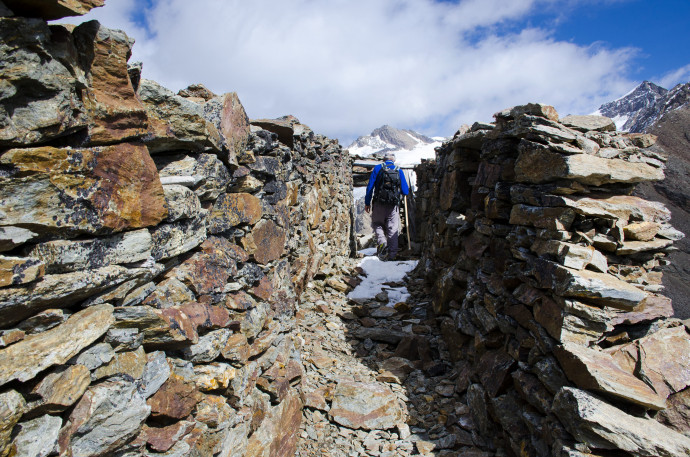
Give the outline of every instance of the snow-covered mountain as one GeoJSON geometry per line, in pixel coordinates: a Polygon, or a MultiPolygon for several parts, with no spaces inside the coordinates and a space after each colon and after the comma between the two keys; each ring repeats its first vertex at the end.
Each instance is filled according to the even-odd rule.
{"type": "Polygon", "coordinates": [[[690,83],[680,84],[670,90],[666,89],[648,81],[645,81],[623,97],[603,105],[599,109],[595,114],[602,115],[613,119],[619,131],[644,132],[659,121],[665,114],[689,103],[690,99],[690,83]]]}
{"type": "Polygon", "coordinates": [[[372,157],[380,158],[385,152],[393,152],[396,156],[396,163],[400,166],[409,166],[420,163],[422,158],[435,159],[434,148],[441,145],[445,138],[431,138],[413,131],[394,128],[388,124],[376,129],[369,135],[359,137],[347,148],[351,155],[362,157],[372,157]]]}

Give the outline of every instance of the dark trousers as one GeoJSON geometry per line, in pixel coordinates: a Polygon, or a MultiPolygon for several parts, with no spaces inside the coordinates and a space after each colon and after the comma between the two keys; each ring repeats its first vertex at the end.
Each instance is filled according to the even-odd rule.
{"type": "Polygon", "coordinates": [[[398,238],[400,227],[400,222],[398,206],[378,203],[374,202],[372,209],[372,225],[377,237],[378,244],[387,243],[390,257],[394,257],[398,251],[398,238]]]}

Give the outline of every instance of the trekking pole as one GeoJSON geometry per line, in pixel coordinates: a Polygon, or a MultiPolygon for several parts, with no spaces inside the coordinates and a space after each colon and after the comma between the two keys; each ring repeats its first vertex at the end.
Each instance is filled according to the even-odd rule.
{"type": "Polygon", "coordinates": [[[406,232],[407,236],[408,245],[408,249],[411,253],[410,231],[408,216],[407,196],[405,195],[404,197],[405,215],[406,232]]]}

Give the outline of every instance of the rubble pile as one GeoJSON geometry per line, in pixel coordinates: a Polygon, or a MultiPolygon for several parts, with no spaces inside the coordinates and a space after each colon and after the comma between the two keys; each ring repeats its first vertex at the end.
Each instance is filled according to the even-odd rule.
{"type": "Polygon", "coordinates": [[[287,456],[295,454],[303,406],[299,388],[303,373],[294,327],[301,294],[315,276],[326,278],[339,272],[349,251],[351,219],[351,162],[336,141],[317,135],[293,117],[250,122],[236,94],[216,95],[198,84],[176,94],[154,82],[141,78],[141,65],[127,65],[133,41],[121,31],[109,30],[93,20],[76,27],[48,24],[46,20],[84,13],[103,1],[59,0],[27,8],[24,1],[0,4],[0,253],[0,456],[121,456],[150,455],[287,456]]]}
{"type": "Polygon", "coordinates": [[[444,426],[471,435],[475,445],[491,455],[580,456],[637,455],[674,456],[690,454],[690,430],[686,416],[690,403],[690,341],[687,324],[674,318],[670,300],[663,296],[660,269],[674,241],[683,236],[669,225],[670,213],[663,205],[630,196],[636,183],[663,179],[664,155],[652,135],[619,133],[610,119],[592,116],[570,116],[560,119],[553,107],[531,103],[496,113],[494,124],[475,124],[469,132],[459,134],[437,150],[437,160],[418,166],[418,223],[425,243],[417,274],[425,280],[425,292],[433,297],[432,307],[456,376],[453,394],[458,406],[469,415],[448,416],[444,426]]]}

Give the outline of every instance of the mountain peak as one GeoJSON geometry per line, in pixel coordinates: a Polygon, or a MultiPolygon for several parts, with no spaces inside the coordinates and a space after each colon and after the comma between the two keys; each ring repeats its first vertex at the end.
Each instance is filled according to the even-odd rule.
{"type": "Polygon", "coordinates": [[[365,155],[370,155],[375,152],[382,153],[390,151],[404,150],[408,150],[412,149],[421,143],[426,144],[430,144],[435,142],[435,140],[411,130],[399,129],[386,124],[381,127],[374,129],[370,135],[362,136],[358,138],[349,146],[349,149],[355,149],[369,147],[373,150],[365,155]]]}
{"type": "Polygon", "coordinates": [[[669,93],[668,90],[649,81],[644,81],[627,94],[617,100],[603,104],[596,113],[613,119],[618,130],[633,132],[642,132],[656,122],[663,114],[665,101],[669,93]]]}
{"type": "Polygon", "coordinates": [[[350,154],[362,157],[380,157],[387,152],[394,152],[397,157],[397,162],[406,165],[418,163],[421,158],[431,158],[435,157],[434,147],[441,145],[441,141],[426,136],[412,130],[400,129],[388,125],[384,125],[373,130],[370,135],[362,136],[358,138],[348,147],[350,154]]]}

